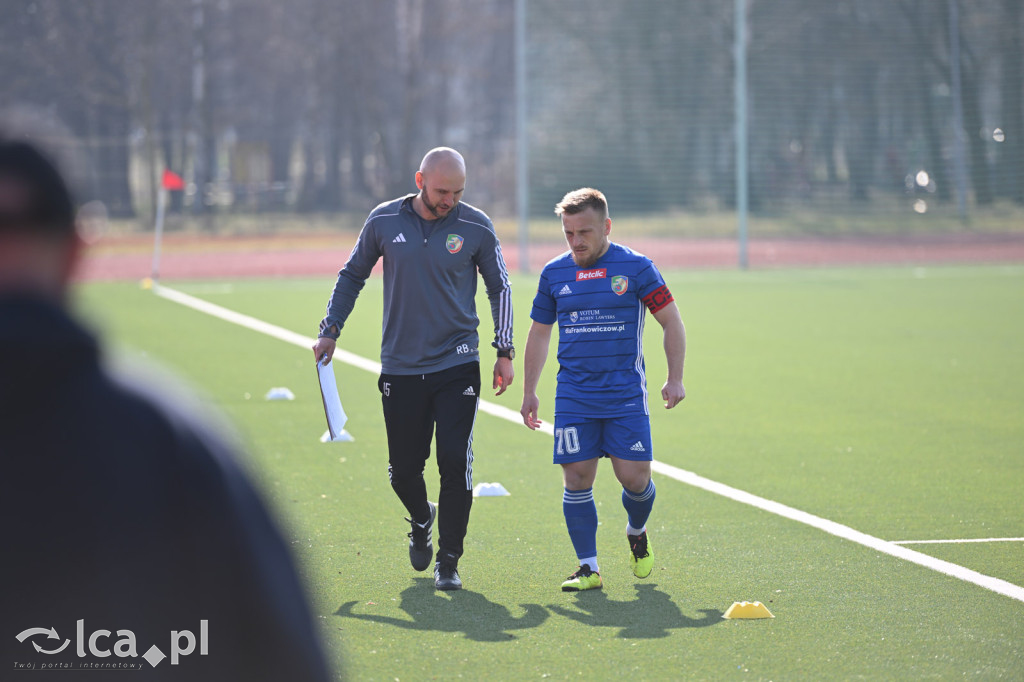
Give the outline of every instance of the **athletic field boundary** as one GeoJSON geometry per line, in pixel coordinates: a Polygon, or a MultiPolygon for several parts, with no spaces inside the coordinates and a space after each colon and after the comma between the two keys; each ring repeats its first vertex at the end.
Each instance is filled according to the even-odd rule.
{"type": "Polygon", "coordinates": [[[1024,537],[1009,537],[1007,538],[982,538],[960,539],[944,539],[922,540],[914,540],[892,541],[892,544],[900,545],[917,544],[953,544],[976,543],[1013,542],[1024,542],[1024,537]]]}
{"type": "MultiPolygon", "coordinates": [[[[712,493],[812,527],[832,535],[981,587],[1024,603],[1024,588],[1004,580],[982,574],[974,570],[915,551],[897,543],[881,539],[829,520],[706,478],[695,473],[655,460],[651,468],[659,474],[712,493]]],[[[223,320],[300,347],[311,353],[314,339],[158,284],[154,284],[152,290],[157,296],[223,320]]],[[[334,358],[344,363],[375,374],[380,374],[381,364],[339,348],[335,351],[334,358]]],[[[518,424],[522,423],[521,415],[517,411],[480,399],[479,410],[496,417],[518,424]]],[[[538,430],[553,437],[553,425],[546,420],[538,430]]],[[[915,541],[901,541],[906,545],[915,541]]]]}

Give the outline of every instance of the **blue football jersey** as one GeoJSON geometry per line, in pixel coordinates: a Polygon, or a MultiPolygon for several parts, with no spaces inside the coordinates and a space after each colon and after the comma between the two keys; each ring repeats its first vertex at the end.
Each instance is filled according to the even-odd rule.
{"type": "Polygon", "coordinates": [[[662,277],[650,259],[619,244],[611,243],[606,253],[587,269],[578,268],[569,251],[546,264],[541,275],[531,314],[532,319],[543,324],[558,323],[559,335],[555,415],[573,415],[604,418],[632,414],[648,414],[646,381],[642,339],[646,309],[656,312],[673,300],[662,277]]]}

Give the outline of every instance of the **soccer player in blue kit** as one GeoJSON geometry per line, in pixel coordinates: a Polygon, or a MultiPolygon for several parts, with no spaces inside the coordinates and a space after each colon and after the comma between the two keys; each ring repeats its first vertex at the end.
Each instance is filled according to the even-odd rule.
{"type": "Polygon", "coordinates": [[[651,477],[652,447],[642,340],[646,309],[662,327],[669,374],[660,394],[667,409],[684,399],[683,372],[686,334],[677,306],[661,275],[649,258],[609,240],[611,221],[605,196],[595,189],[583,188],[566,194],[556,207],[570,251],[545,264],[531,312],[532,323],[524,355],[524,397],[521,412],[525,424],[533,430],[540,426],[536,388],[548,351],[552,325],[557,321],[559,329],[557,389],[555,405],[554,462],[562,466],[564,483],[563,510],[570,538],[579,560],[579,568],[562,583],[563,592],[602,588],[596,550],[597,512],[592,490],[600,457],[609,456],[616,476],[623,487],[622,502],[628,517],[626,532],[630,548],[629,561],[635,577],[649,577],[655,561],[646,526],[655,498],[655,487],[651,477]]]}

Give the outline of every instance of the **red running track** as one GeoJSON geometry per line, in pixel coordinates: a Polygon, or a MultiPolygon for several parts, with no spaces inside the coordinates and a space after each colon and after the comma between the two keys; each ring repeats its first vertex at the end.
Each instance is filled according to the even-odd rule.
{"type": "MultiPolygon", "coordinates": [[[[750,268],[894,265],[1024,263],[1024,234],[963,234],[905,237],[806,237],[751,240],[749,247],[750,268]]],[[[210,279],[244,277],[333,276],[344,263],[355,239],[350,235],[338,236],[230,237],[174,235],[165,242],[161,265],[162,279],[210,279]]],[[[730,239],[629,239],[625,244],[651,257],[662,269],[687,268],[731,269],[737,266],[737,243],[730,239]]],[[[150,275],[152,253],[148,237],[131,237],[105,240],[88,251],[79,275],[79,280],[137,280],[150,275]]],[[[565,249],[563,243],[543,243],[530,246],[530,265],[533,272],[565,249]]],[[[518,244],[505,242],[503,252],[510,270],[519,270],[518,244]]]]}

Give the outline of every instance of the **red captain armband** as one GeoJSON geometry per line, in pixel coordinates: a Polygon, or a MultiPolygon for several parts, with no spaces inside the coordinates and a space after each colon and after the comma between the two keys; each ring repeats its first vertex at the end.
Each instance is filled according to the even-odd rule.
{"type": "Polygon", "coordinates": [[[652,314],[658,312],[674,300],[673,296],[665,284],[658,288],[647,295],[642,300],[652,314]]]}

